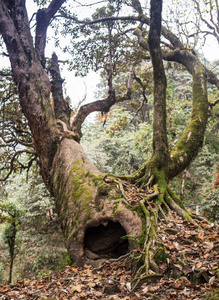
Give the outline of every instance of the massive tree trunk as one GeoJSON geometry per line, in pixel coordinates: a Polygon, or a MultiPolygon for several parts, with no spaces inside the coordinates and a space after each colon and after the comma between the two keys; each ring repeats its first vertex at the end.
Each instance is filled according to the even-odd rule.
{"type": "MultiPolygon", "coordinates": [[[[14,78],[18,87],[21,106],[28,121],[33,136],[35,149],[39,158],[41,173],[48,188],[55,199],[56,207],[60,222],[66,241],[67,248],[72,259],[76,263],[81,265],[86,262],[96,264],[109,257],[116,258],[127,253],[140,244],[143,248],[135,266],[141,265],[136,276],[136,283],[144,272],[148,275],[150,266],[158,273],[159,269],[154,261],[151,249],[156,243],[156,233],[159,217],[168,222],[168,214],[172,208],[185,219],[196,225],[195,221],[169,187],[169,180],[178,174],[188,166],[197,153],[202,144],[207,120],[207,110],[208,106],[206,86],[207,79],[205,69],[194,54],[188,50],[182,49],[181,43],[161,26],[162,0],[151,0],[151,23],[149,37],[149,47],[154,69],[154,98],[153,153],[152,158],[147,162],[136,172],[130,176],[122,176],[104,175],[90,162],[79,143],[81,123],[91,111],[106,111],[116,102],[121,101],[121,97],[116,99],[114,95],[105,101],[99,101],[82,107],[71,128],[69,123],[70,111],[61,92],[62,81],[57,64],[57,56],[53,56],[50,71],[53,77],[52,88],[54,106],[51,100],[50,93],[50,83],[48,75],[44,67],[44,51],[46,35],[46,30],[52,17],[64,1],[56,0],[52,1],[48,8],[39,11],[37,15],[37,25],[35,45],[32,40],[24,1],[9,1],[0,0],[0,29],[9,54],[14,78]],[[190,122],[181,138],[170,152],[168,145],[166,127],[166,81],[162,59],[174,60],[184,65],[193,76],[193,106],[190,122]],[[160,47],[160,35],[162,31],[177,49],[164,52],[160,47]],[[132,202],[133,189],[137,197],[137,201],[132,202]]],[[[138,1],[133,0],[133,6],[139,13],[139,20],[146,23],[148,19],[142,17],[142,10],[138,1]]],[[[148,43],[142,40],[140,26],[135,32],[142,47],[148,48],[148,43]]],[[[127,93],[127,98],[130,93],[130,88],[127,93]]]]}
{"type": "Polygon", "coordinates": [[[56,199],[56,207],[59,214],[60,222],[65,236],[69,253],[74,262],[80,265],[86,262],[92,263],[101,262],[101,258],[108,257],[117,257],[127,253],[129,249],[133,248],[131,241],[120,239],[125,235],[140,237],[142,229],[142,223],[140,218],[136,212],[132,212],[126,208],[121,200],[122,196],[113,182],[107,184],[99,171],[90,161],[87,157],[82,148],[77,142],[69,139],[63,139],[58,148],[55,156],[51,172],[51,190],[56,199]]]}

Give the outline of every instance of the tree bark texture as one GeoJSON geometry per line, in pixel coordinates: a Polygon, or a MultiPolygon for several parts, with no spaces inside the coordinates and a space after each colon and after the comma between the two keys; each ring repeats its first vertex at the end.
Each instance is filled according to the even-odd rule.
{"type": "Polygon", "coordinates": [[[151,13],[150,20],[151,18],[151,23],[148,40],[152,63],[153,64],[154,82],[154,97],[153,136],[153,144],[154,154],[159,157],[160,168],[166,168],[167,163],[169,160],[169,155],[167,138],[166,121],[166,77],[164,69],[162,55],[160,45],[161,23],[162,5],[162,1],[151,1],[151,13]]]}
{"type": "MultiPolygon", "coordinates": [[[[118,248],[122,241],[121,237],[125,235],[139,237],[142,230],[142,221],[136,212],[132,212],[125,207],[121,200],[122,197],[115,185],[111,186],[104,182],[104,178],[97,168],[93,165],[87,157],[82,148],[77,142],[67,139],[63,139],[56,153],[53,164],[51,174],[51,188],[52,192],[56,198],[56,206],[67,243],[67,248],[71,257],[76,263],[80,265],[84,263],[93,261],[98,259],[98,263],[101,262],[100,258],[107,254],[111,253],[113,247],[118,248]],[[115,242],[110,234],[106,239],[107,233],[114,224],[118,225],[117,230],[125,229],[115,242]],[[92,243],[92,247],[86,235],[86,230],[95,227],[97,230],[91,231],[92,243]],[[99,226],[107,228],[98,236],[96,236],[97,232],[99,226]],[[102,248],[98,247],[99,242],[102,248]]],[[[130,241],[122,253],[125,253],[134,246],[130,241]]]]}

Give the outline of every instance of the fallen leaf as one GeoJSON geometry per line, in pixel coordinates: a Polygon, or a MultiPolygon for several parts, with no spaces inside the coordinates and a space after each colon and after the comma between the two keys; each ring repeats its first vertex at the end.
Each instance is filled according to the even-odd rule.
{"type": "Polygon", "coordinates": [[[160,286],[158,285],[156,286],[149,286],[148,291],[150,292],[154,292],[158,290],[159,288],[160,290],[160,286]]]}
{"type": "Polygon", "coordinates": [[[209,234],[209,239],[216,239],[217,235],[217,232],[213,232],[209,234]]]}
{"type": "Polygon", "coordinates": [[[198,269],[202,267],[203,264],[200,262],[196,264],[196,268],[198,269]]]}
{"type": "Polygon", "coordinates": [[[72,292],[76,292],[81,293],[81,288],[82,290],[83,285],[71,285],[70,287],[72,292]]]}
{"type": "Polygon", "coordinates": [[[142,290],[142,294],[145,295],[148,293],[148,287],[144,287],[142,290]]]}
{"type": "Polygon", "coordinates": [[[214,245],[214,243],[212,242],[204,242],[203,245],[204,249],[205,247],[205,252],[211,251],[213,249],[214,245]]]}

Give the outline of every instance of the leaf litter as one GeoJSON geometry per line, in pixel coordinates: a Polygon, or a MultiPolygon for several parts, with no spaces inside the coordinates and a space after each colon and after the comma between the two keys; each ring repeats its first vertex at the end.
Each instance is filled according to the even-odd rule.
{"type": "MultiPolygon", "coordinates": [[[[114,300],[121,299],[125,300],[148,299],[152,299],[167,300],[171,299],[188,300],[200,300],[206,292],[210,296],[215,290],[219,288],[219,233],[218,226],[211,224],[204,220],[200,222],[201,227],[197,228],[192,224],[185,221],[172,211],[172,219],[168,224],[162,223],[160,224],[157,231],[158,240],[165,247],[167,256],[162,260],[158,264],[160,276],[157,277],[152,274],[133,291],[132,288],[132,275],[130,265],[130,260],[133,254],[129,255],[128,260],[126,255],[118,259],[107,260],[103,265],[98,268],[93,268],[88,265],[80,267],[74,265],[66,267],[57,273],[41,278],[19,280],[13,284],[8,285],[6,284],[0,285],[0,299],[5,300],[18,300],[16,299],[41,300],[46,299],[50,300],[105,299],[114,300]]],[[[140,247],[134,252],[141,252],[140,247]]]]}

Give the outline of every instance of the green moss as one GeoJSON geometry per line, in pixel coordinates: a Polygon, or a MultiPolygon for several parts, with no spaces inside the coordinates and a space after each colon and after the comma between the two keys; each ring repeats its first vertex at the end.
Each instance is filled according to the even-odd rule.
{"type": "Polygon", "coordinates": [[[115,207],[115,208],[114,212],[113,210],[114,214],[117,214],[123,211],[123,207],[117,207],[119,206],[115,207]]]}
{"type": "MultiPolygon", "coordinates": [[[[54,172],[53,177],[53,184],[52,182],[53,193],[56,197],[56,208],[59,215],[60,221],[63,226],[64,233],[68,241],[73,235],[76,239],[77,235],[76,230],[80,222],[83,220],[83,222],[88,222],[93,216],[92,209],[94,208],[90,206],[93,196],[93,185],[92,179],[89,172],[85,172],[81,167],[81,161],[77,159],[74,163],[71,168],[69,176],[65,180],[61,172],[57,171],[57,176],[54,172]],[[68,213],[69,208],[72,214],[70,217],[68,213]]],[[[62,165],[62,161],[58,161],[58,165],[62,165]]]]}
{"type": "Polygon", "coordinates": [[[85,173],[85,172],[80,166],[81,163],[80,160],[76,160],[78,161],[75,161],[71,169],[70,174],[70,180],[72,184],[71,194],[69,200],[70,201],[74,202],[75,206],[77,203],[79,211],[84,212],[86,213],[87,217],[87,218],[91,218],[91,210],[90,205],[91,201],[93,198],[93,190],[89,183],[90,178],[89,177],[89,172],[85,173]]]}
{"type": "MultiPolygon", "coordinates": [[[[207,121],[208,113],[208,103],[206,83],[206,77],[205,72],[203,66],[196,61],[190,62],[188,60],[188,69],[191,68],[191,73],[193,73],[193,106],[191,114],[191,119],[189,124],[178,142],[171,153],[172,165],[174,169],[177,165],[177,169],[169,176],[173,177],[187,167],[193,158],[197,155],[198,151],[202,145],[207,121]]],[[[172,171],[170,169],[170,174],[172,171]]]]}
{"type": "Polygon", "coordinates": [[[119,198],[113,201],[114,208],[114,211],[117,209],[122,199],[123,198],[119,198]]]}
{"type": "Polygon", "coordinates": [[[99,196],[108,196],[109,192],[114,188],[112,186],[105,184],[107,183],[103,183],[99,185],[98,186],[98,191],[97,189],[98,195],[99,196]]]}
{"type": "Polygon", "coordinates": [[[204,299],[209,300],[219,300],[219,289],[215,289],[215,291],[213,292],[209,292],[211,293],[208,297],[207,293],[205,297],[204,295],[204,299]]]}
{"type": "Polygon", "coordinates": [[[92,175],[92,181],[95,187],[99,186],[100,182],[101,184],[103,180],[103,177],[101,176],[96,176],[92,175]]]}
{"type": "Polygon", "coordinates": [[[181,199],[177,196],[175,192],[169,188],[168,191],[171,197],[183,210],[187,211],[187,209],[186,209],[184,204],[181,199]]]}
{"type": "Polygon", "coordinates": [[[178,263],[177,264],[183,267],[185,267],[185,263],[181,260],[180,260],[176,262],[178,263]]]}
{"type": "Polygon", "coordinates": [[[198,242],[199,241],[199,237],[197,236],[191,236],[191,238],[194,242],[198,242]]]}

